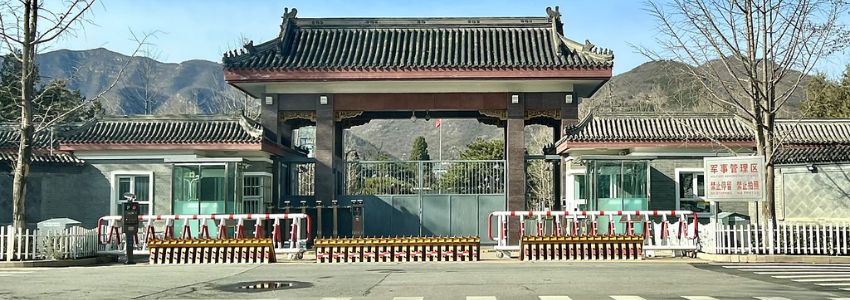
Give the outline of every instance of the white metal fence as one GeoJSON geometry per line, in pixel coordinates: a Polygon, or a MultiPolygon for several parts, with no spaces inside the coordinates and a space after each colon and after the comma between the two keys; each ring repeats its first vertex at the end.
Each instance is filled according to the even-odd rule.
{"type": "Polygon", "coordinates": [[[706,229],[715,231],[715,247],[714,252],[718,254],[776,254],[850,256],[850,224],[781,224],[774,226],[769,226],[753,224],[745,225],[729,225],[705,226],[706,229]]]}
{"type": "Polygon", "coordinates": [[[12,226],[1,226],[0,231],[0,260],[14,260],[18,261],[25,260],[62,259],[75,259],[96,256],[98,248],[97,231],[93,229],[86,229],[79,227],[75,227],[57,231],[40,232],[36,230],[27,229],[20,231],[15,231],[12,226]]]}

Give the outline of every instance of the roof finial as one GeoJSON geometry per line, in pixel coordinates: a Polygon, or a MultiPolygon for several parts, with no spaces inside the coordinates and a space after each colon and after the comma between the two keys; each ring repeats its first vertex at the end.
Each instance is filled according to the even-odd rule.
{"type": "Polygon", "coordinates": [[[295,8],[290,9],[286,7],[284,13],[282,17],[282,22],[280,26],[280,30],[279,37],[282,40],[289,27],[289,24],[293,22],[296,17],[297,13],[297,9],[295,8]]]}
{"type": "Polygon", "coordinates": [[[552,23],[553,30],[559,34],[563,36],[563,24],[561,21],[561,14],[559,10],[559,6],[555,6],[555,8],[547,7],[546,10],[548,17],[548,21],[552,23]]]}
{"type": "Polygon", "coordinates": [[[287,20],[288,19],[295,18],[297,13],[297,9],[296,8],[292,8],[291,11],[289,8],[285,8],[284,14],[283,14],[282,18],[284,22],[284,24],[287,20]]]}
{"type": "Polygon", "coordinates": [[[560,20],[561,15],[559,11],[559,6],[555,6],[554,11],[551,7],[547,7],[546,10],[548,16],[550,21],[551,21],[554,19],[560,20]]]}

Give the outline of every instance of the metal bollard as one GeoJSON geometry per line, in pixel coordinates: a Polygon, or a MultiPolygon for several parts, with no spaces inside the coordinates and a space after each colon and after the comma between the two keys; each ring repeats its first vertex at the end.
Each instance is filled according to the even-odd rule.
{"type": "Polygon", "coordinates": [[[323,225],[323,217],[322,210],[323,212],[322,202],[320,199],[316,199],[315,204],[316,214],[317,218],[316,223],[316,238],[320,238],[324,236],[323,225]]]}
{"type": "Polygon", "coordinates": [[[332,213],[333,213],[332,220],[333,224],[332,233],[334,237],[338,237],[338,222],[339,218],[338,217],[338,207],[339,209],[338,201],[335,199],[331,201],[332,213]]]}

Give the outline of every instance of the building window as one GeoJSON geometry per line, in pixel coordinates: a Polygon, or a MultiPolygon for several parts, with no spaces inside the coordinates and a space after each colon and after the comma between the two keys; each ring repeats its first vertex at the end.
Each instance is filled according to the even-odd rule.
{"type": "Polygon", "coordinates": [[[243,178],[242,193],[242,205],[236,208],[240,210],[238,213],[263,213],[266,206],[271,203],[271,174],[265,173],[245,173],[243,178]]]}
{"type": "Polygon", "coordinates": [[[125,194],[131,193],[135,195],[135,199],[140,205],[140,214],[147,215],[153,214],[152,203],[152,196],[153,191],[152,178],[152,174],[128,174],[116,174],[114,177],[114,188],[115,192],[114,199],[115,206],[117,211],[126,200],[125,194]]]}
{"type": "Polygon", "coordinates": [[[592,160],[587,163],[588,168],[587,173],[591,180],[587,182],[592,185],[587,187],[589,201],[588,205],[590,210],[643,210],[648,209],[648,192],[649,188],[648,175],[649,166],[647,161],[613,160],[592,160]]]}
{"type": "Polygon", "coordinates": [[[709,213],[711,210],[709,202],[704,199],[705,193],[705,180],[703,172],[701,169],[677,169],[677,189],[678,209],[685,210],[690,210],[699,213],[709,213]]]}
{"type": "Polygon", "coordinates": [[[226,164],[174,165],[172,188],[175,214],[198,214],[233,213],[233,205],[234,195],[237,190],[235,182],[235,164],[230,163],[226,164]]]}

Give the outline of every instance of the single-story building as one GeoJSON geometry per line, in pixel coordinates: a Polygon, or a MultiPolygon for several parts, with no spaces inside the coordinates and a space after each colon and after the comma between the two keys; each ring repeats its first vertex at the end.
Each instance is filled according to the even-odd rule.
{"type": "MultiPolygon", "coordinates": [[[[703,171],[703,157],[754,156],[755,148],[753,131],[746,120],[731,115],[666,113],[648,114],[618,113],[614,114],[592,114],[575,124],[566,127],[564,137],[557,142],[557,151],[562,157],[564,172],[563,206],[567,209],[612,210],[659,209],[682,209],[695,211],[705,218],[721,211],[735,212],[757,217],[756,205],[746,202],[723,202],[718,206],[711,205],[704,199],[706,186],[703,171]]],[[[846,221],[850,216],[850,120],[789,120],[776,120],[777,148],[772,160],[776,167],[775,185],[777,220],[787,222],[813,222],[846,221]]]]}
{"type": "MultiPolygon", "coordinates": [[[[93,227],[100,216],[117,214],[123,193],[134,192],[145,214],[255,213],[271,211],[273,201],[283,185],[275,183],[286,176],[279,176],[277,161],[282,157],[304,156],[304,152],[272,142],[268,131],[257,123],[243,116],[201,115],[197,116],[142,116],[101,118],[82,124],[74,124],[37,134],[31,176],[28,180],[26,209],[28,222],[35,223],[41,220],[58,217],[68,217],[82,222],[87,227],[93,227]]],[[[10,223],[12,212],[12,165],[17,154],[18,137],[15,125],[0,126],[0,157],[2,172],[0,176],[0,224],[10,223]]]]}

